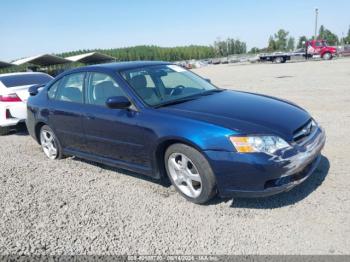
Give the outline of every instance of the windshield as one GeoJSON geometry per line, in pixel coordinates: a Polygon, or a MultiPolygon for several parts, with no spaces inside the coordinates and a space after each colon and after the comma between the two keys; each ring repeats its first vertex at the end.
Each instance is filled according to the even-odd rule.
{"type": "Polygon", "coordinates": [[[39,85],[47,83],[53,79],[52,77],[46,74],[15,74],[17,75],[0,76],[0,81],[8,88],[22,86],[30,85],[39,84],[39,85]]]}
{"type": "Polygon", "coordinates": [[[156,66],[151,66],[135,69],[124,71],[121,72],[122,77],[126,80],[142,99],[147,104],[151,106],[157,106],[177,101],[183,101],[187,98],[217,90],[217,88],[204,79],[189,71],[177,65],[158,65],[156,66]]]}

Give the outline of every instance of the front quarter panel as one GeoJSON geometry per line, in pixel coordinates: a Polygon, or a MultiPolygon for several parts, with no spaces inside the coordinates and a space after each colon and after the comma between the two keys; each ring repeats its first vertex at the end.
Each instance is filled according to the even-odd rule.
{"type": "Polygon", "coordinates": [[[142,128],[142,134],[147,152],[146,153],[149,158],[149,163],[153,166],[154,173],[158,173],[158,164],[162,156],[157,156],[156,153],[160,147],[168,142],[179,142],[187,144],[195,148],[200,151],[205,155],[205,150],[218,151],[227,151],[231,152],[235,151],[233,146],[229,140],[229,136],[236,133],[232,130],[204,122],[187,118],[166,114],[153,109],[144,109],[139,114],[138,119],[138,123],[142,128]]]}

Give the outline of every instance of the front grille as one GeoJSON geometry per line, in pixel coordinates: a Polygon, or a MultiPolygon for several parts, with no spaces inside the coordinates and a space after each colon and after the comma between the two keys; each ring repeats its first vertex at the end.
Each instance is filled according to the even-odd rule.
{"type": "Polygon", "coordinates": [[[313,119],[310,119],[308,122],[293,132],[293,141],[297,143],[301,143],[307,139],[315,130],[317,127],[317,125],[313,119]]]}

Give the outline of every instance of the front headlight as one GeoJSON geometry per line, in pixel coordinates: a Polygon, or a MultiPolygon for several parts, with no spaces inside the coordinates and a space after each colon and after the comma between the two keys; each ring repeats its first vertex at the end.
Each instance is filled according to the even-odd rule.
{"type": "Polygon", "coordinates": [[[261,152],[269,154],[271,154],[280,149],[286,148],[290,146],[288,143],[281,138],[276,136],[252,136],[242,137],[232,136],[231,135],[230,140],[234,146],[237,151],[237,152],[244,153],[261,152]]]}

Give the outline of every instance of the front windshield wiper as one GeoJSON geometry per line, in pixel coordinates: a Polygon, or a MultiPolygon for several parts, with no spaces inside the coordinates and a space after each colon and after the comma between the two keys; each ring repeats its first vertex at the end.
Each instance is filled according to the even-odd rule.
{"type": "Polygon", "coordinates": [[[225,89],[211,89],[213,90],[208,90],[204,92],[195,94],[190,96],[175,100],[161,103],[162,104],[155,105],[154,108],[158,108],[167,106],[172,105],[183,103],[189,101],[194,100],[202,96],[210,95],[215,93],[219,93],[220,92],[225,91],[225,89]]]}
{"type": "Polygon", "coordinates": [[[212,90],[208,90],[204,92],[197,94],[203,96],[207,95],[211,95],[212,94],[222,92],[226,90],[224,89],[210,89],[212,90]]]}
{"type": "Polygon", "coordinates": [[[197,98],[193,96],[190,97],[187,97],[180,99],[175,100],[166,102],[164,102],[160,104],[154,106],[152,107],[157,108],[173,105],[183,103],[189,101],[194,100],[197,98]]]}

